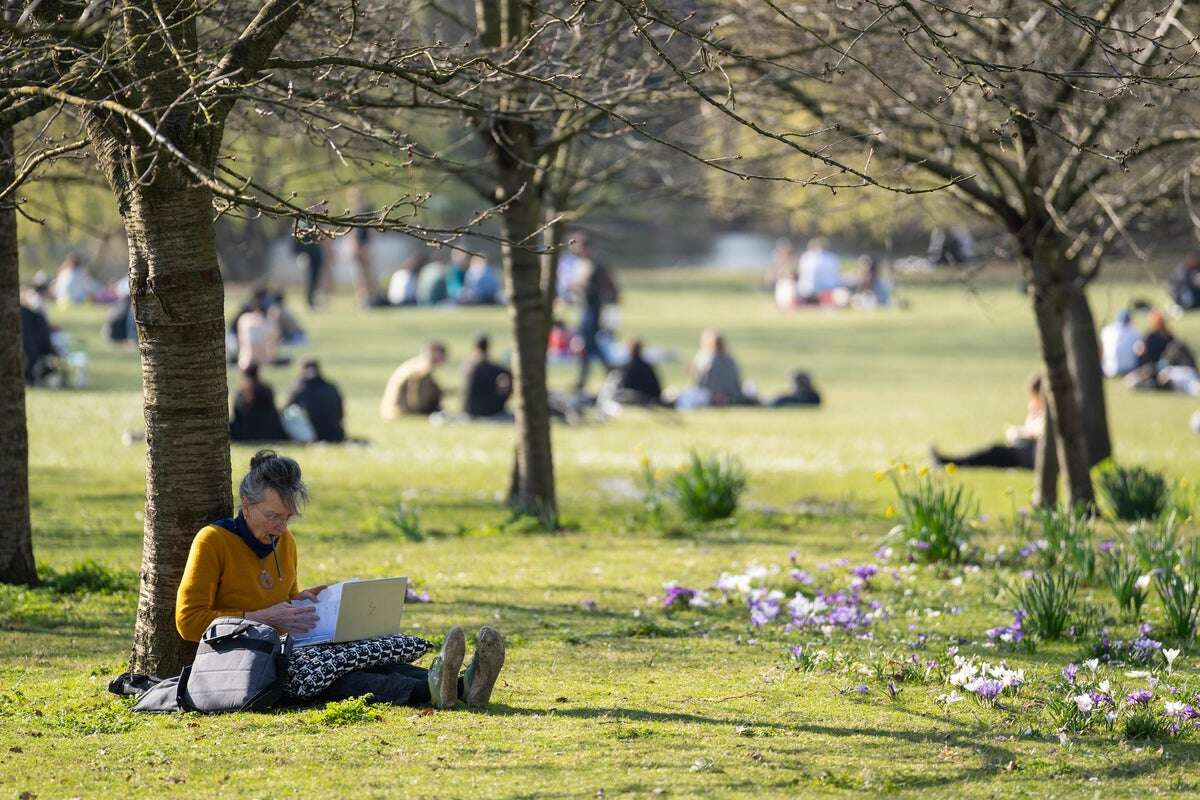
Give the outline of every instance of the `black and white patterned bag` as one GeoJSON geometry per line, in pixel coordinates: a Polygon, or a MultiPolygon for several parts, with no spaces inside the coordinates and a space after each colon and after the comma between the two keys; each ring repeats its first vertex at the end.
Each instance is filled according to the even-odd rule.
{"type": "Polygon", "coordinates": [[[363,640],[291,649],[289,656],[284,694],[299,699],[311,698],[319,694],[341,676],[355,670],[400,663],[411,663],[433,649],[432,643],[418,637],[405,635],[393,635],[363,640]]]}

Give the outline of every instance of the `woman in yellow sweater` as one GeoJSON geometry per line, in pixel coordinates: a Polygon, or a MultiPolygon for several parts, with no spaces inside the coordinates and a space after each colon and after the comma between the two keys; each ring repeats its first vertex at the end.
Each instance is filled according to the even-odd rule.
{"type": "MultiPolygon", "coordinates": [[[[233,616],[271,625],[283,633],[302,633],[312,629],[317,621],[314,607],[291,605],[293,599],[314,599],[326,586],[298,590],[296,543],[287,525],[309,499],[298,462],[263,449],[251,459],[250,470],[239,485],[240,509],[236,518],[220,520],[202,529],[193,541],[177,596],[176,625],[183,638],[196,642],[217,617],[233,616]]],[[[442,651],[428,670],[404,664],[354,671],[339,678],[317,699],[338,700],[370,693],[378,701],[417,706],[431,701],[440,708],[453,707],[461,695],[471,707],[486,705],[504,660],[504,644],[500,633],[489,627],[481,628],[473,661],[460,679],[457,675],[465,654],[465,638],[461,628],[455,627],[448,632],[442,651]]]]}

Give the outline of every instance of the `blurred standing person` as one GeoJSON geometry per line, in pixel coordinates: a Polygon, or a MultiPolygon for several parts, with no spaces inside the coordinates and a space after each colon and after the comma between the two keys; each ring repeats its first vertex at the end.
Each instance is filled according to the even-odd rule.
{"type": "Polygon", "coordinates": [[[342,396],[336,385],[325,380],[320,371],[319,363],[315,360],[310,359],[304,362],[299,379],[292,388],[286,406],[297,405],[305,411],[316,435],[316,441],[339,443],[345,440],[343,423],[344,413],[344,405],[342,396]]]}
{"type": "MultiPolygon", "coordinates": [[[[362,227],[354,229],[352,242],[355,265],[355,285],[356,299],[360,307],[370,307],[374,302],[378,292],[372,257],[372,241],[375,233],[371,228],[362,227]]],[[[356,214],[361,217],[366,216],[371,210],[360,190],[355,189],[350,192],[350,204],[356,214]]]]}
{"type": "Polygon", "coordinates": [[[388,381],[380,406],[380,416],[385,419],[394,419],[402,415],[429,415],[441,410],[443,392],[434,377],[435,369],[446,361],[448,351],[442,342],[431,341],[424,346],[422,353],[406,361],[397,368],[388,381]]]}
{"type": "Polygon", "coordinates": [[[592,360],[599,359],[606,372],[612,368],[607,356],[598,340],[598,335],[601,330],[603,310],[606,304],[616,303],[618,299],[616,284],[611,272],[607,267],[595,260],[590,240],[583,238],[578,244],[578,261],[575,285],[575,295],[579,300],[581,312],[578,333],[582,341],[582,351],[580,355],[580,368],[576,386],[577,392],[584,392],[592,360]]]}
{"type": "Polygon", "coordinates": [[[324,285],[325,272],[330,266],[329,242],[319,227],[313,226],[296,230],[293,241],[293,252],[305,260],[306,282],[306,300],[310,310],[317,309],[320,291],[324,285]]]}

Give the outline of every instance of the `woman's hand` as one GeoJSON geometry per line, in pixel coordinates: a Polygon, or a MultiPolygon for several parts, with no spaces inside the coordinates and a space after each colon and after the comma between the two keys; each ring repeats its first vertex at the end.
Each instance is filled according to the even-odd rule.
{"type": "Polygon", "coordinates": [[[298,593],[295,599],[299,600],[304,599],[315,601],[318,599],[318,595],[328,587],[328,585],[319,585],[304,590],[298,593]]]}
{"type": "Polygon", "coordinates": [[[313,629],[318,619],[315,607],[304,605],[294,605],[289,601],[284,601],[267,608],[245,614],[245,619],[270,625],[290,633],[303,633],[313,629]]]}

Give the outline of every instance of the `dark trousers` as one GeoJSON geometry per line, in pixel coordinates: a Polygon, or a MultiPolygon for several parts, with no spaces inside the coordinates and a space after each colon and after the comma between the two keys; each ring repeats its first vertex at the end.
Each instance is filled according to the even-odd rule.
{"type": "Polygon", "coordinates": [[[943,463],[952,463],[962,467],[983,467],[1033,469],[1035,465],[1036,451],[1036,440],[1022,440],[1016,445],[994,445],[959,457],[949,456],[940,456],[943,463]]]}
{"type": "MultiPolygon", "coordinates": [[[[342,676],[321,693],[314,698],[314,702],[325,702],[338,701],[371,694],[376,702],[412,706],[424,706],[429,704],[432,698],[428,684],[428,670],[407,664],[395,664],[353,671],[342,676]]],[[[459,682],[459,696],[465,694],[461,678],[459,682]]]]}
{"type": "Polygon", "coordinates": [[[579,334],[583,342],[583,350],[580,357],[580,370],[577,382],[577,388],[582,391],[586,385],[592,359],[599,359],[606,371],[611,367],[603,350],[600,346],[597,338],[600,328],[601,306],[585,306],[583,310],[579,330],[579,334]]]}
{"type": "Polygon", "coordinates": [[[317,300],[317,294],[319,290],[324,266],[324,259],[319,250],[315,252],[308,251],[306,295],[307,306],[311,309],[316,308],[317,300]]]}

